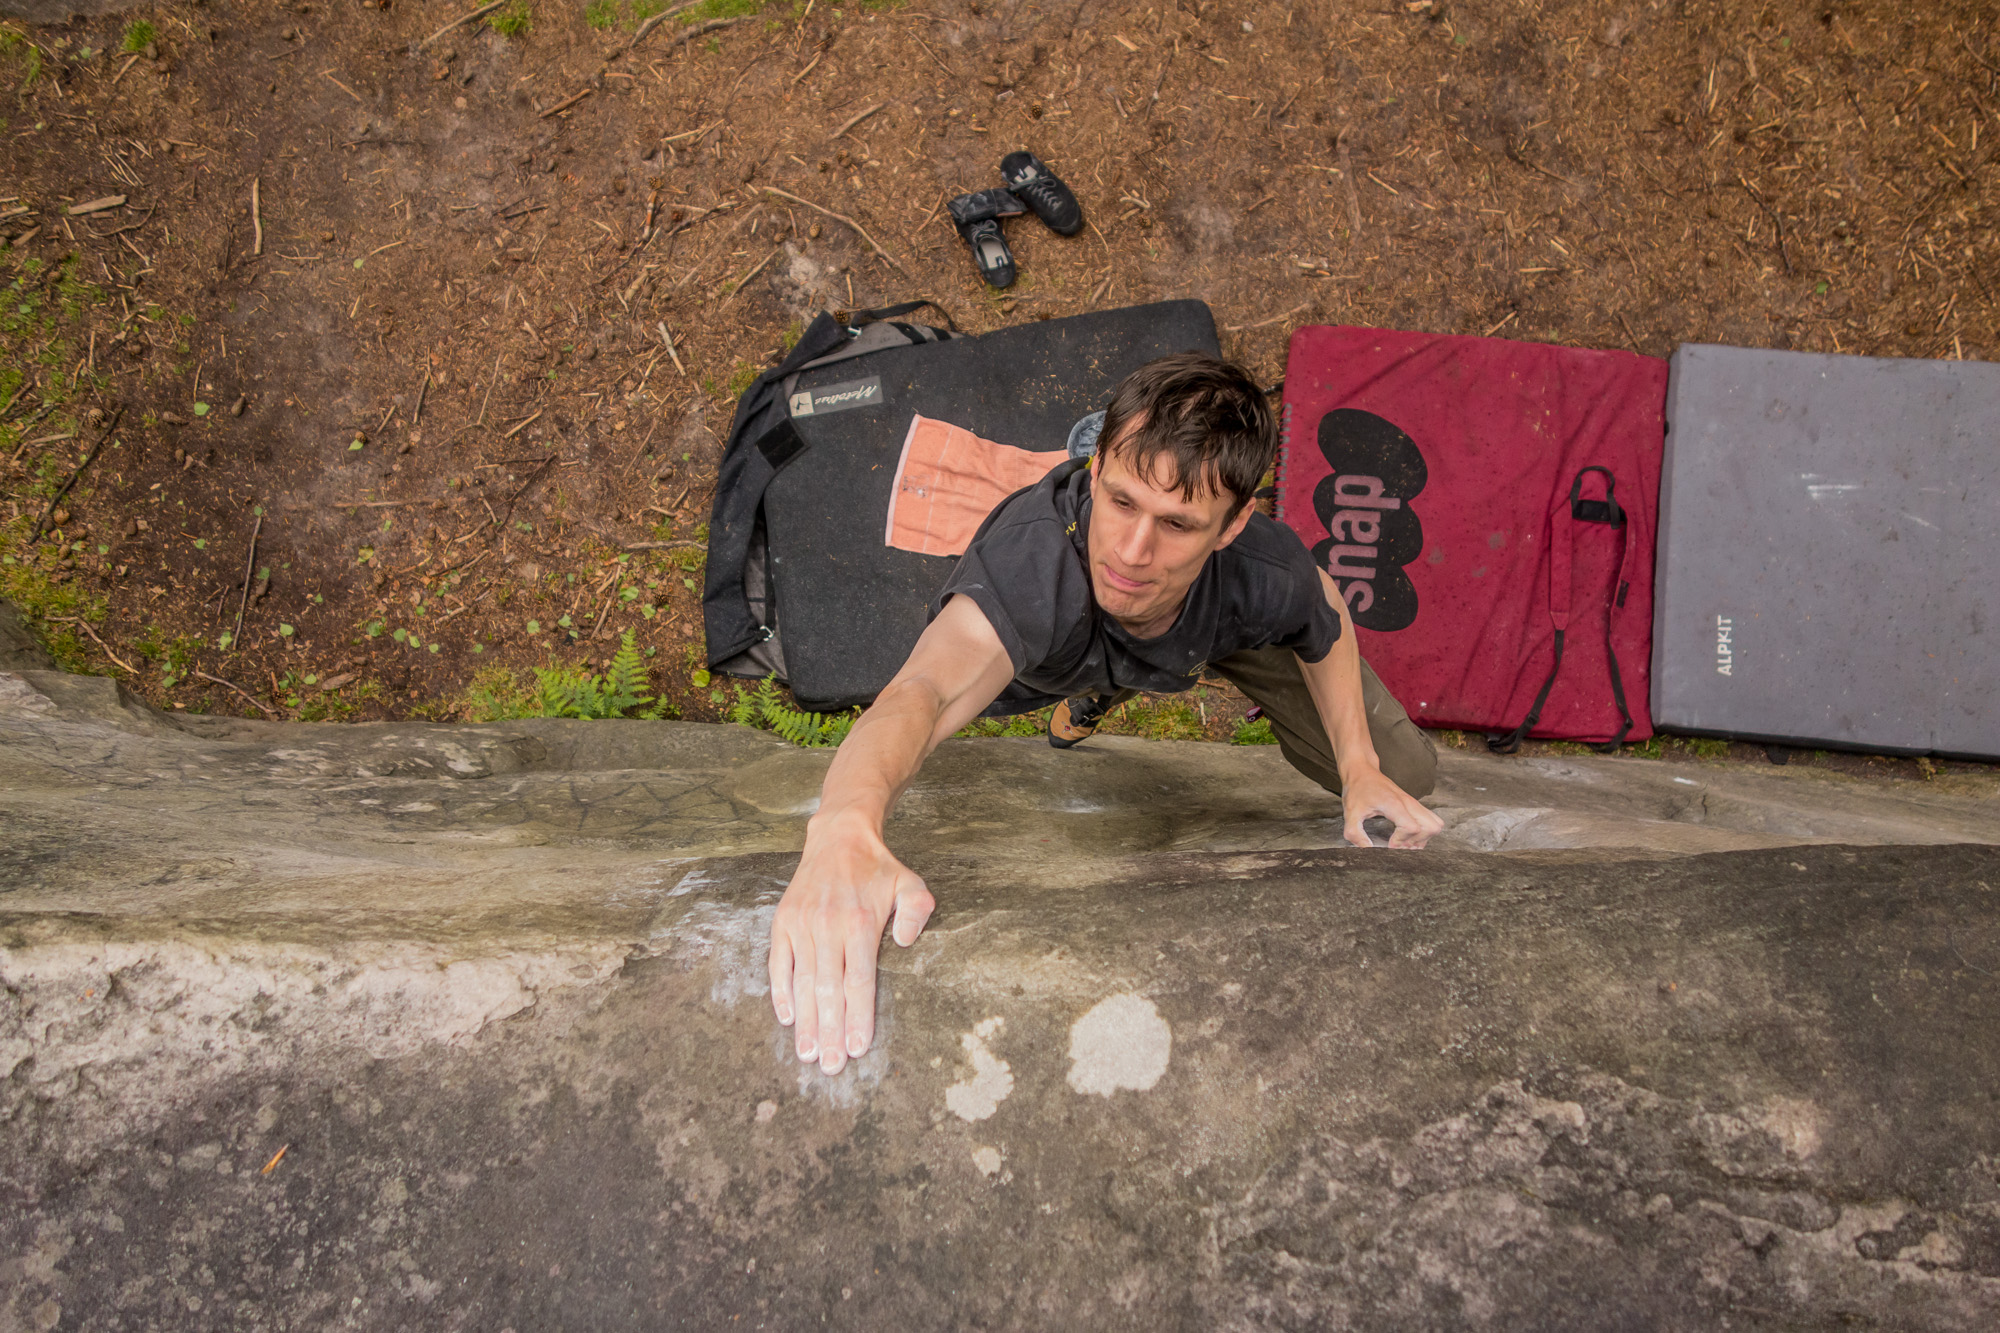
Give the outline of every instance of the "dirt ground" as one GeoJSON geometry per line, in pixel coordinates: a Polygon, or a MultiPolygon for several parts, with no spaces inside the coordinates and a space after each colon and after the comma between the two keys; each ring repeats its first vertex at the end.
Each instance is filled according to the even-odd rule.
{"type": "MultiPolygon", "coordinates": [[[[634,32],[658,3],[520,1],[452,28],[471,0],[213,1],[0,32],[0,282],[0,591],[25,609],[71,667],[121,674],[161,706],[294,717],[463,716],[480,669],[604,663],[628,628],[682,716],[714,717],[727,696],[700,678],[699,542],[734,395],[816,311],[933,297],[967,330],[1181,295],[1211,303],[1228,353],[1276,380],[1294,326],[1353,323],[1669,352],[1681,340],[1929,358],[2000,354],[1994,144],[2000,141],[2000,20],[1986,0],[1725,3],[1685,0],[1255,2],[710,0],[634,32]],[[1031,146],[1077,189],[1092,225],[1073,239],[1012,223],[1022,280],[1003,297],[984,288],[940,208],[947,196],[996,183],[999,157],[1031,146]],[[103,442],[36,540],[51,496],[103,442]]],[[[1234,730],[1242,701],[1199,705],[1209,735],[1234,730]]]]}

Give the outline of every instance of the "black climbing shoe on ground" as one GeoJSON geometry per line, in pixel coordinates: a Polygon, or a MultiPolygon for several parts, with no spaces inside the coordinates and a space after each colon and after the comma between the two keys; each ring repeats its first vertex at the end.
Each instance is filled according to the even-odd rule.
{"type": "Polygon", "coordinates": [[[1003,289],[1015,282],[1016,272],[1014,260],[1002,234],[999,219],[1021,215],[1027,211],[1022,202],[1006,189],[993,188],[959,196],[948,202],[947,209],[959,232],[971,248],[975,265],[986,282],[994,288],[1003,289]]]}
{"type": "Polygon", "coordinates": [[[1031,152],[1017,151],[1006,156],[1001,163],[1001,174],[1011,191],[1054,231],[1065,236],[1076,234],[1085,225],[1081,206],[1071,189],[1031,152]]]}
{"type": "Polygon", "coordinates": [[[1069,698],[1056,706],[1050,716],[1048,735],[1050,744],[1055,748],[1064,749],[1070,748],[1092,736],[1108,712],[1102,700],[1087,694],[1069,698]]]}

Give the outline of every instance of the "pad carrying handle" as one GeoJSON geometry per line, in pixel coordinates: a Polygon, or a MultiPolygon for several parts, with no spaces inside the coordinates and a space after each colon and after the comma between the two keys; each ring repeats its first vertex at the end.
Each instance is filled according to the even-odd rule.
{"type": "Polygon", "coordinates": [[[834,311],[834,318],[853,328],[870,323],[894,320],[927,306],[942,317],[948,330],[955,334],[960,332],[950,313],[934,301],[927,299],[918,299],[878,308],[849,311],[834,311]]]}
{"type": "Polygon", "coordinates": [[[1554,630],[1554,664],[1521,724],[1510,732],[1487,737],[1488,748],[1496,753],[1512,754],[1537,723],[1559,673],[1570,619],[1574,524],[1582,522],[1609,526],[1621,533],[1619,562],[1606,613],[1606,644],[1613,694],[1623,721],[1620,730],[1610,741],[1591,745],[1600,753],[1615,753],[1634,724],[1623,688],[1622,673],[1611,639],[1613,613],[1624,606],[1629,587],[1630,533],[1626,514],[1615,498],[1615,479],[1609,468],[1590,464],[1576,474],[1565,505],[1559,498],[1550,515],[1551,541],[1549,613],[1554,630]],[[1604,478],[1603,499],[1584,498],[1585,478],[1594,471],[1604,478]]]}

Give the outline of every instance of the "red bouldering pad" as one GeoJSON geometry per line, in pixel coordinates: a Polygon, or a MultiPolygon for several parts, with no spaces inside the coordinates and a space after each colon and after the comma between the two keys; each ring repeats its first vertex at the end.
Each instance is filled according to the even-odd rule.
{"type": "Polygon", "coordinates": [[[1495,339],[1309,325],[1291,338],[1283,404],[1277,510],[1338,582],[1357,627],[1361,652],[1415,720],[1424,726],[1604,742],[1648,738],[1654,548],[1668,363],[1639,355],[1495,339]]]}

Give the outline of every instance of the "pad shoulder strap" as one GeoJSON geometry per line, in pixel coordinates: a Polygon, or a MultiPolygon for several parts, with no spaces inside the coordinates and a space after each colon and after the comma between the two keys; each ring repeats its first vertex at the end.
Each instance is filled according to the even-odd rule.
{"type": "Polygon", "coordinates": [[[1606,645],[1613,693],[1623,724],[1612,741],[1592,745],[1598,752],[1613,753],[1635,725],[1624,692],[1621,668],[1612,645],[1612,624],[1616,610],[1623,607],[1629,587],[1627,564],[1630,553],[1630,533],[1626,514],[1615,500],[1615,478],[1608,468],[1593,464],[1578,471],[1565,504],[1559,500],[1551,514],[1551,547],[1549,585],[1549,615],[1554,628],[1554,660],[1549,673],[1521,724],[1510,732],[1487,736],[1487,745],[1494,753],[1513,754],[1538,721],[1562,666],[1566,633],[1569,626],[1574,523],[1585,522],[1607,525],[1620,532],[1620,555],[1606,610],[1606,645]],[[1583,497],[1585,478],[1592,472],[1603,474],[1606,492],[1601,500],[1583,497]]]}

